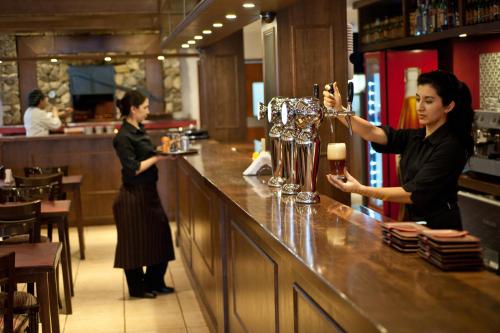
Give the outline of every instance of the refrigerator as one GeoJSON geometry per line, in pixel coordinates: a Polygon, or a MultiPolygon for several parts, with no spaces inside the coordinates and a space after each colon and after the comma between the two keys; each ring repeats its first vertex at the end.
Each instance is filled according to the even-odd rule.
{"type": "MultiPolygon", "coordinates": [[[[388,125],[397,129],[405,95],[405,69],[412,67],[418,67],[421,73],[438,69],[438,50],[410,50],[408,51],[386,51],[368,52],[364,54],[364,62],[366,78],[366,99],[365,103],[366,119],[377,126],[388,125]]],[[[370,186],[379,187],[393,187],[400,186],[396,164],[396,156],[392,154],[382,154],[376,153],[368,141],[367,146],[367,178],[365,183],[370,186]]],[[[396,220],[400,217],[400,208],[398,204],[386,202],[377,199],[369,198],[367,203],[368,207],[396,220]]]]}

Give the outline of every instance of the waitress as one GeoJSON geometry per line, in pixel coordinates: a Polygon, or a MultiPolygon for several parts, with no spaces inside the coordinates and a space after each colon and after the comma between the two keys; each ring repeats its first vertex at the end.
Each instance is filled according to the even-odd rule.
{"type": "MultiPolygon", "coordinates": [[[[474,114],[471,104],[471,92],[464,82],[460,82],[452,73],[438,70],[422,74],[418,77],[416,98],[418,119],[422,129],[405,129],[395,130],[387,126],[377,127],[359,117],[352,117],[352,125],[353,131],[372,144],[373,149],[382,153],[401,154],[401,187],[373,187],[362,185],[345,170],[347,181],[344,182],[332,175],[327,175],[328,182],[345,192],[350,192],[387,201],[405,204],[405,220],[418,221],[426,221],[428,227],[438,229],[462,229],[459,207],[457,203],[458,179],[468,159],[473,153],[472,123],[474,114]]],[[[335,95],[329,94],[329,85],[323,93],[325,106],[332,108],[342,108],[341,97],[335,84],[335,95]]]]}
{"type": "Polygon", "coordinates": [[[142,124],[149,113],[149,100],[138,91],[128,91],[117,104],[124,118],[121,128],[113,140],[113,144],[122,166],[122,178],[123,184],[113,206],[113,211],[117,229],[118,240],[116,250],[114,268],[124,268],[130,297],[155,298],[158,293],[172,293],[174,289],[165,285],[164,278],[167,268],[168,262],[175,259],[171,233],[168,219],[162,207],[157,190],[158,170],[156,166],[157,162],[168,157],[157,156],[153,145],[142,124]],[[146,272],[142,270],[146,265],[146,272]]]}

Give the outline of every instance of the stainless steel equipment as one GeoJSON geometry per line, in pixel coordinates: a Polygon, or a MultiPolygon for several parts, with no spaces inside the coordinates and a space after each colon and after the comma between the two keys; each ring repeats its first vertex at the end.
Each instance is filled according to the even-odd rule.
{"type": "MultiPolygon", "coordinates": [[[[352,137],[352,128],[351,121],[350,117],[355,115],[355,113],[352,109],[352,103],[354,94],[354,90],[353,83],[349,81],[348,86],[348,90],[347,107],[345,110],[341,107],[338,109],[330,108],[326,110],[325,116],[330,118],[330,124],[332,135],[333,133],[333,127],[331,119],[336,117],[341,116],[345,117],[349,131],[349,132],[352,137]]],[[[329,83],[330,88],[329,92],[334,95],[334,90],[333,83],[329,83]]]]}
{"type": "Polygon", "coordinates": [[[272,176],[268,182],[268,185],[272,187],[280,187],[284,184],[285,180],[283,177],[283,159],[281,147],[281,136],[284,128],[281,116],[281,109],[283,102],[288,99],[285,97],[273,97],[267,105],[260,103],[259,115],[259,119],[264,118],[267,114],[267,119],[273,125],[269,132],[272,167],[272,176]]]}
{"type": "Polygon", "coordinates": [[[294,98],[286,100],[282,105],[282,120],[284,127],[281,138],[281,142],[283,162],[283,175],[285,182],[282,188],[282,194],[291,195],[296,195],[300,188],[300,184],[298,183],[297,166],[297,151],[296,140],[295,113],[295,107],[299,99],[292,99],[294,98]]]}
{"type": "Polygon", "coordinates": [[[319,194],[316,191],[316,184],[320,153],[320,139],[318,133],[318,129],[323,118],[324,114],[324,108],[320,100],[315,97],[306,97],[299,99],[295,105],[295,116],[294,118],[296,130],[296,136],[298,171],[298,180],[301,185],[301,190],[297,196],[296,202],[308,204],[320,202],[319,194]]]}
{"type": "Polygon", "coordinates": [[[500,112],[490,111],[476,111],[474,119],[474,139],[475,143],[474,152],[474,156],[470,157],[469,169],[476,172],[483,173],[496,176],[500,176],[500,112]]]}

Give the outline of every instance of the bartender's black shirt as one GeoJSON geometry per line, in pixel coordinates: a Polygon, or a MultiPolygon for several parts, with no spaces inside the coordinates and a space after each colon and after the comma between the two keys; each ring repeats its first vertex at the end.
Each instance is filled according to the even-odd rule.
{"type": "Polygon", "coordinates": [[[403,187],[407,192],[411,192],[411,199],[413,203],[406,205],[406,218],[415,221],[425,220],[430,228],[448,228],[461,229],[460,215],[457,204],[458,179],[467,161],[467,153],[465,148],[451,130],[449,125],[445,123],[429,136],[425,138],[425,128],[417,129],[407,129],[395,130],[387,126],[381,127],[387,135],[388,143],[384,145],[372,143],[372,147],[378,152],[400,154],[400,181],[403,187]]]}
{"type": "Polygon", "coordinates": [[[113,145],[121,162],[122,168],[122,181],[125,186],[147,184],[155,183],[158,178],[158,171],[155,165],[152,166],[140,174],[136,175],[136,171],[140,169],[140,162],[156,155],[154,147],[149,137],[146,133],[143,125],[139,123],[139,128],[135,127],[126,121],[123,121],[121,128],[113,140],[113,145]]]}

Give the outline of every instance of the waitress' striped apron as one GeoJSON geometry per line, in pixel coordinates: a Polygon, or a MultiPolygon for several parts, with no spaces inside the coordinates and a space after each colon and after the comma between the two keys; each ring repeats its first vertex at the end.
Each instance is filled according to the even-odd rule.
{"type": "Polygon", "coordinates": [[[123,185],[113,205],[113,211],[117,229],[117,236],[118,240],[116,250],[114,267],[126,269],[130,269],[162,263],[175,259],[174,250],[172,240],[171,232],[167,217],[162,207],[155,183],[130,186],[123,185]]]}

